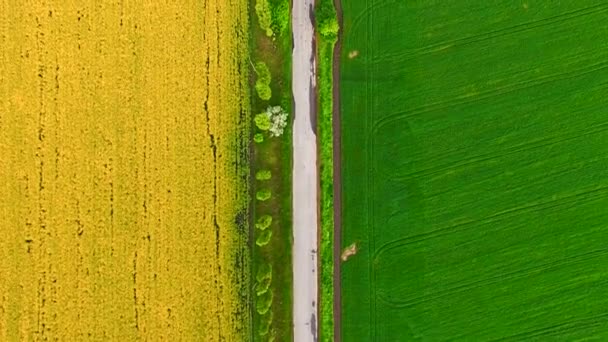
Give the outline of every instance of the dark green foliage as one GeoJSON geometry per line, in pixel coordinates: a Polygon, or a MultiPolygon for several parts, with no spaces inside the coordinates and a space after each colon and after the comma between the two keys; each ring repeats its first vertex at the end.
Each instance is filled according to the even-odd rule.
{"type": "Polygon", "coordinates": [[[262,133],[255,133],[253,139],[255,143],[262,143],[264,141],[264,137],[262,133]]]}
{"type": "Polygon", "coordinates": [[[255,176],[256,178],[256,180],[263,181],[272,179],[271,178],[271,171],[269,170],[261,170],[257,171],[255,176]]]}
{"type": "Polygon", "coordinates": [[[272,222],[272,216],[268,215],[264,215],[260,217],[259,217],[255,224],[255,228],[259,229],[260,230],[265,230],[270,227],[270,226],[272,222]]]}
{"type": "Polygon", "coordinates": [[[265,292],[261,295],[257,297],[255,301],[256,310],[258,314],[262,315],[266,314],[269,310],[272,304],[273,298],[273,292],[270,288],[269,290],[265,292]]]}
{"type": "Polygon", "coordinates": [[[290,0],[269,0],[271,5],[272,11],[272,28],[274,32],[281,36],[288,32],[289,25],[290,21],[290,0]]]}
{"type": "Polygon", "coordinates": [[[266,63],[260,61],[255,64],[255,71],[257,75],[255,86],[255,88],[259,98],[265,101],[269,101],[272,96],[272,91],[270,85],[272,81],[272,77],[269,69],[266,63]]]}
{"type": "Polygon", "coordinates": [[[256,192],[256,199],[259,201],[266,201],[270,199],[271,197],[271,190],[269,189],[261,189],[256,192]]]}
{"type": "Polygon", "coordinates": [[[559,341],[608,340],[608,325],[606,321],[608,266],[608,141],[607,52],[603,43],[608,32],[605,0],[560,1],[449,1],[343,1],[345,34],[341,65],[343,247],[356,241],[361,250],[342,265],[342,341],[497,341],[559,341]],[[353,50],[360,51],[357,59],[347,56],[353,50]]]}
{"type": "Polygon", "coordinates": [[[265,230],[257,237],[256,241],[256,245],[262,247],[266,245],[270,242],[272,235],[272,230],[265,230]]]}

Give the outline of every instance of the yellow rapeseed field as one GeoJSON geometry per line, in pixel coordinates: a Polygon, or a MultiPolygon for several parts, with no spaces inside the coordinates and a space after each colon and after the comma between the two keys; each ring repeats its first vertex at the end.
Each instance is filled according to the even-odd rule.
{"type": "Polygon", "coordinates": [[[56,340],[63,341],[246,341],[251,331],[248,298],[247,206],[249,107],[247,72],[248,13],[246,0],[77,0],[1,0],[0,5],[0,341],[56,340]]]}

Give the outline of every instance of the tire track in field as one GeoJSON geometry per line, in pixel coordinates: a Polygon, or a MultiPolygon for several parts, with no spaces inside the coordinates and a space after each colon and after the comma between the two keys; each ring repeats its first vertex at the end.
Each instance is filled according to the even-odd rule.
{"type": "MultiPolygon", "coordinates": [[[[377,282],[374,281],[375,277],[373,263],[368,262],[368,270],[370,278],[370,292],[369,296],[370,306],[370,336],[372,341],[377,341],[378,330],[377,325],[377,282]]],[[[367,107],[366,124],[365,126],[368,130],[371,126],[373,133],[374,113],[374,91],[373,82],[375,75],[375,70],[371,68],[365,68],[368,73],[367,92],[367,107]]],[[[367,218],[367,225],[369,228],[369,236],[368,256],[373,255],[376,245],[375,239],[376,235],[375,231],[375,227],[373,223],[374,213],[374,206],[372,201],[367,198],[368,213],[367,218]]],[[[368,24],[367,46],[373,46],[372,41],[373,33],[374,11],[369,11],[367,26],[368,24]]],[[[375,187],[372,167],[368,167],[366,174],[366,182],[368,189],[368,194],[372,194],[375,187]]],[[[374,150],[371,145],[368,145],[366,157],[365,165],[369,165],[373,163],[374,157],[374,150]]],[[[375,51],[371,48],[370,51],[370,57],[373,61],[375,51]]],[[[373,4],[374,0],[366,0],[367,5],[366,8],[369,8],[369,1],[373,4]]]]}
{"type": "Polygon", "coordinates": [[[419,178],[438,174],[447,170],[475,165],[481,163],[500,158],[551,146],[556,145],[602,133],[608,131],[608,121],[591,127],[591,129],[580,134],[558,134],[540,139],[536,141],[526,143],[494,153],[481,154],[455,162],[439,165],[435,167],[404,174],[388,173],[379,168],[374,170],[392,180],[399,180],[401,181],[412,178],[419,178]]]}
{"type": "Polygon", "coordinates": [[[390,307],[401,308],[408,308],[420,304],[437,300],[460,293],[466,292],[474,289],[495,284],[500,282],[521,279],[533,275],[537,275],[552,270],[581,263],[608,255],[608,248],[604,248],[560,259],[555,261],[521,269],[471,282],[448,288],[406,300],[401,300],[391,299],[389,293],[379,292],[377,298],[390,307]]]}
{"type": "MultiPolygon", "coordinates": [[[[367,0],[366,2],[366,6],[364,10],[358,15],[354,19],[349,30],[355,33],[360,24],[361,25],[364,19],[368,19],[366,23],[368,32],[369,32],[370,28],[370,23],[369,18],[374,10],[384,7],[391,4],[399,2],[395,0],[372,0],[371,6],[367,0]]],[[[372,46],[371,44],[367,46],[372,46]]]]}
{"type": "Polygon", "coordinates": [[[489,40],[513,34],[520,33],[573,20],[580,19],[584,17],[602,13],[608,11],[608,4],[601,4],[592,6],[543,19],[535,20],[529,22],[479,34],[457,39],[445,41],[419,48],[413,48],[406,52],[393,54],[386,54],[378,56],[378,59],[374,59],[372,63],[385,63],[389,61],[397,61],[401,62],[409,60],[452,47],[469,45],[475,43],[489,40]]]}
{"type": "Polygon", "coordinates": [[[605,326],[608,322],[608,314],[604,313],[600,314],[594,315],[579,319],[574,319],[537,329],[534,329],[520,333],[492,340],[493,342],[504,341],[515,341],[528,340],[532,338],[537,338],[545,336],[555,335],[577,330],[584,330],[581,328],[589,328],[599,326],[605,326]]]}
{"type": "Polygon", "coordinates": [[[373,254],[373,260],[377,263],[381,255],[391,249],[400,248],[415,243],[446,236],[458,232],[462,232],[474,228],[474,224],[479,223],[490,223],[507,219],[514,215],[521,215],[523,213],[531,211],[545,210],[575,203],[579,204],[596,201],[605,198],[608,193],[608,186],[605,186],[584,191],[548,201],[510,208],[479,219],[475,219],[441,228],[428,232],[414,235],[388,242],[379,247],[373,254]]]}
{"type": "Polygon", "coordinates": [[[440,110],[445,110],[457,106],[468,104],[519,91],[531,89],[556,82],[563,81],[594,73],[608,69],[608,62],[603,61],[595,64],[585,66],[566,72],[543,76],[534,78],[474,94],[466,94],[444,101],[440,101],[409,110],[404,111],[388,115],[375,122],[370,133],[370,137],[379,134],[384,126],[394,124],[395,121],[407,119],[427,113],[440,110]]]}

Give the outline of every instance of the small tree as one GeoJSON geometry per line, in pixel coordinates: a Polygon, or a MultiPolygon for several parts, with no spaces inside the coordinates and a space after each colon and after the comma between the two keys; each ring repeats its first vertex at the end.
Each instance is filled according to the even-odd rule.
{"type": "Polygon", "coordinates": [[[260,181],[270,180],[271,178],[271,171],[269,170],[260,170],[256,172],[256,179],[260,181]]]}
{"type": "Polygon", "coordinates": [[[282,107],[278,106],[274,106],[272,107],[268,107],[266,112],[270,122],[269,130],[272,137],[278,137],[282,135],[284,131],[284,129],[287,125],[287,121],[288,115],[286,111],[282,107]]]}
{"type": "Polygon", "coordinates": [[[256,240],[256,245],[259,245],[257,246],[262,247],[266,245],[270,242],[272,235],[272,231],[270,230],[264,230],[258,237],[256,240]]]}
{"type": "Polygon", "coordinates": [[[255,115],[254,122],[257,128],[263,131],[268,131],[271,127],[271,122],[270,117],[267,112],[266,112],[255,115]]]}
{"type": "Polygon", "coordinates": [[[255,224],[255,228],[259,229],[260,230],[266,230],[271,225],[272,221],[272,216],[268,215],[264,215],[260,217],[255,224]]]}
{"type": "Polygon", "coordinates": [[[271,198],[271,190],[269,189],[263,189],[256,192],[256,199],[260,201],[265,201],[271,198]]]}
{"type": "Polygon", "coordinates": [[[263,134],[261,133],[258,133],[254,134],[254,135],[253,139],[255,143],[262,143],[264,140],[263,134]]]}

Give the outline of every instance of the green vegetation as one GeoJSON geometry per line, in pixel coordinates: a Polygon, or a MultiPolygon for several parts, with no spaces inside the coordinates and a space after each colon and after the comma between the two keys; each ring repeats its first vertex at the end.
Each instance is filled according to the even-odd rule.
{"type": "Polygon", "coordinates": [[[333,130],[332,126],[333,110],[333,58],[334,46],[337,40],[338,30],[338,22],[333,0],[318,0],[315,15],[315,20],[317,24],[318,40],[318,80],[319,112],[318,128],[320,151],[320,181],[321,185],[320,204],[321,208],[320,273],[320,340],[329,342],[334,340],[333,303],[333,279],[334,275],[333,268],[334,245],[333,196],[333,130]]]}
{"type": "MultiPolygon", "coordinates": [[[[291,125],[283,125],[283,119],[292,120],[288,117],[268,113],[277,107],[286,113],[290,112],[292,99],[291,88],[291,59],[290,4],[289,0],[267,0],[266,4],[257,7],[267,8],[263,25],[260,25],[259,15],[252,16],[252,60],[263,61],[268,71],[268,83],[270,96],[252,98],[252,112],[263,114],[254,118],[255,128],[252,163],[254,174],[253,189],[260,198],[268,198],[263,201],[258,200],[253,202],[254,221],[257,228],[252,231],[254,240],[253,257],[254,267],[266,264],[275,266],[272,277],[257,281],[255,289],[262,296],[254,298],[255,309],[266,309],[264,314],[254,313],[254,327],[253,342],[292,341],[292,268],[283,266],[291,262],[291,153],[291,125]],[[272,34],[268,35],[268,22],[266,18],[270,18],[272,34]],[[271,291],[272,300],[268,301],[265,292],[271,291]]],[[[251,5],[255,6],[259,0],[251,0],[251,5]]]]}
{"type": "Polygon", "coordinates": [[[605,0],[592,0],[551,3],[547,1],[446,1],[439,7],[431,0],[390,2],[356,0],[343,2],[345,33],[341,66],[342,146],[343,194],[343,246],[356,242],[359,252],[342,264],[342,341],[541,340],[608,340],[607,305],[608,180],[605,173],[608,160],[607,108],[608,50],[598,43],[608,35],[605,0]]]}
{"type": "Polygon", "coordinates": [[[260,170],[256,172],[256,177],[255,175],[256,180],[261,181],[270,180],[272,174],[270,170],[260,170]]]}
{"type": "Polygon", "coordinates": [[[259,201],[266,201],[270,199],[271,197],[271,190],[269,189],[261,189],[256,192],[256,199],[259,201]]]}
{"type": "Polygon", "coordinates": [[[271,5],[272,10],[272,28],[278,35],[282,39],[289,38],[288,36],[290,33],[289,29],[290,19],[290,2],[283,0],[269,0],[271,5]]]}
{"type": "Polygon", "coordinates": [[[270,277],[266,278],[264,278],[264,279],[256,284],[255,289],[256,295],[259,296],[267,292],[270,286],[272,278],[270,277]]]}
{"type": "Polygon", "coordinates": [[[272,216],[268,215],[263,215],[259,217],[254,227],[260,230],[265,230],[270,227],[270,226],[272,222],[272,216]]]}
{"type": "Polygon", "coordinates": [[[257,128],[262,131],[266,131],[270,129],[271,125],[270,116],[265,112],[257,114],[256,114],[254,118],[254,122],[257,128]]]}
{"type": "Polygon", "coordinates": [[[256,280],[257,282],[261,282],[266,279],[272,279],[272,267],[270,264],[262,263],[263,264],[258,264],[258,270],[256,274],[256,280]]]}
{"type": "Polygon", "coordinates": [[[272,311],[268,311],[267,313],[261,316],[259,329],[258,332],[260,336],[264,336],[268,335],[270,331],[270,327],[272,323],[273,315],[272,316],[272,311]]]}
{"type": "Polygon", "coordinates": [[[333,1],[334,0],[318,0],[315,10],[315,19],[317,31],[321,36],[325,40],[333,42],[337,40],[339,29],[339,25],[335,7],[333,1]]]}
{"type": "Polygon", "coordinates": [[[255,133],[253,138],[254,142],[259,144],[263,142],[264,142],[264,137],[262,133],[255,133]]]}
{"type": "Polygon", "coordinates": [[[273,36],[273,31],[271,27],[272,23],[272,17],[270,5],[268,0],[256,0],[255,9],[260,27],[265,33],[269,37],[273,36]]]}
{"type": "Polygon", "coordinates": [[[267,65],[263,62],[257,62],[254,69],[256,73],[257,77],[256,78],[255,89],[260,99],[266,101],[270,100],[272,96],[272,91],[270,86],[272,79],[270,71],[267,65]]]}
{"type": "Polygon", "coordinates": [[[256,245],[260,247],[266,246],[270,241],[272,236],[272,230],[265,230],[259,234],[256,240],[256,245]]]}
{"type": "Polygon", "coordinates": [[[256,298],[256,309],[257,313],[261,315],[265,315],[269,310],[272,304],[273,300],[273,293],[271,289],[268,290],[256,298]]]}

